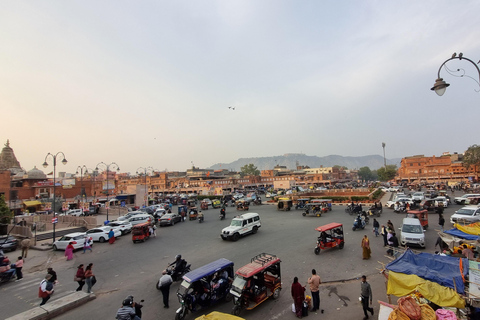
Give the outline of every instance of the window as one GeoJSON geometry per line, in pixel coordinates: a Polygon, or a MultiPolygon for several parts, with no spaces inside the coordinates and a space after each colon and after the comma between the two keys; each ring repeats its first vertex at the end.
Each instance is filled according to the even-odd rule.
{"type": "Polygon", "coordinates": [[[249,218],[251,219],[248,219],[248,223],[253,223],[253,218],[249,218]]]}
{"type": "Polygon", "coordinates": [[[253,219],[255,222],[260,220],[259,216],[255,216],[253,219]]]}

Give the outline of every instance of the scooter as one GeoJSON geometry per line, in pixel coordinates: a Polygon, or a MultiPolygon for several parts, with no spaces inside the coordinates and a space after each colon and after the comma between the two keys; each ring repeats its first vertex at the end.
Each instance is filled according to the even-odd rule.
{"type": "Polygon", "coordinates": [[[219,215],[220,220],[224,220],[226,215],[225,209],[223,207],[220,211],[220,217],[219,215]]]}
{"type": "Polygon", "coordinates": [[[204,218],[203,213],[202,215],[198,215],[198,221],[199,223],[203,223],[204,222],[204,218]]]}
{"type": "MultiPolygon", "coordinates": [[[[165,269],[166,274],[170,275],[171,276],[173,281],[175,282],[181,280],[183,276],[184,275],[189,272],[191,271],[191,264],[187,264],[183,271],[182,272],[178,274],[174,274],[174,266],[167,267],[166,271],[165,269]]],[[[159,291],[160,289],[160,277],[158,281],[157,282],[156,287],[159,291]]]]}
{"type": "Polygon", "coordinates": [[[365,218],[360,214],[359,213],[357,217],[354,221],[352,229],[354,231],[356,231],[356,229],[364,229],[366,225],[365,218]]]}

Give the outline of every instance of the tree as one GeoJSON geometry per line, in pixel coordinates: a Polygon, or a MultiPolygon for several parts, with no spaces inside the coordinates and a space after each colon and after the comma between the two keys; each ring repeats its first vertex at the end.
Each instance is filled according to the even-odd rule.
{"type": "Polygon", "coordinates": [[[260,171],[257,169],[258,168],[251,163],[241,167],[241,170],[240,174],[242,177],[247,176],[258,176],[260,175],[260,171]]]}
{"type": "Polygon", "coordinates": [[[13,214],[12,212],[6,204],[4,195],[0,195],[0,223],[5,224],[6,224],[10,223],[12,218],[13,218],[13,214]]]}
{"type": "Polygon", "coordinates": [[[377,172],[380,181],[387,181],[392,180],[395,176],[397,172],[397,166],[395,165],[387,165],[386,169],[383,167],[378,169],[377,172]]]}
{"type": "Polygon", "coordinates": [[[349,169],[345,166],[335,165],[332,167],[337,168],[341,170],[347,170],[349,169]]]}
{"type": "Polygon", "coordinates": [[[468,170],[471,166],[475,172],[480,165],[480,146],[475,144],[471,146],[470,146],[465,153],[463,159],[463,166],[467,168],[468,170]]]}
{"type": "Polygon", "coordinates": [[[370,181],[376,180],[376,176],[371,170],[369,167],[361,167],[358,171],[358,175],[361,180],[370,181]]]}

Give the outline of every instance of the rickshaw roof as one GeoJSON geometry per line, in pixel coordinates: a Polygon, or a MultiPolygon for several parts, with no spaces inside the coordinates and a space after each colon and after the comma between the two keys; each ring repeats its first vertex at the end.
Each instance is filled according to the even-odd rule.
{"type": "Polygon", "coordinates": [[[320,232],[325,231],[336,228],[341,227],[343,227],[343,224],[339,223],[329,223],[329,224],[322,226],[317,227],[315,230],[320,232]]]}
{"type": "Polygon", "coordinates": [[[254,260],[250,263],[242,267],[236,271],[236,274],[245,278],[249,278],[271,266],[281,261],[280,258],[279,258],[274,255],[268,254],[262,254],[260,259],[254,260]],[[263,262],[262,263],[262,259],[267,261],[263,262]]]}
{"type": "Polygon", "coordinates": [[[312,199],[311,202],[314,203],[330,202],[333,200],[331,199],[312,199]]]}
{"type": "Polygon", "coordinates": [[[146,223],[141,223],[133,226],[132,228],[139,229],[143,227],[151,225],[150,224],[150,222],[144,222],[146,223]]]}
{"type": "Polygon", "coordinates": [[[291,199],[289,198],[280,198],[277,200],[282,201],[291,201],[291,199]]]}
{"type": "Polygon", "coordinates": [[[310,199],[308,198],[303,198],[301,199],[297,199],[297,201],[310,201],[310,199]]]}
{"type": "Polygon", "coordinates": [[[407,214],[409,213],[416,214],[428,213],[428,210],[409,210],[408,209],[407,214]]]}
{"type": "Polygon", "coordinates": [[[190,283],[192,283],[199,280],[204,277],[207,276],[211,275],[220,270],[226,267],[231,266],[233,267],[234,263],[231,261],[224,258],[222,258],[203,266],[193,270],[193,271],[189,272],[183,276],[183,279],[190,283]]]}
{"type": "Polygon", "coordinates": [[[193,210],[197,210],[197,207],[190,207],[190,210],[195,209],[193,210]]]}

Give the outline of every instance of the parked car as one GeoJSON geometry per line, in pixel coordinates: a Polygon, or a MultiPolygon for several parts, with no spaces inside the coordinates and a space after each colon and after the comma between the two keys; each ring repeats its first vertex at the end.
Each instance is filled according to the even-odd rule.
{"type": "Polygon", "coordinates": [[[62,237],[54,242],[53,246],[53,250],[65,250],[67,246],[70,242],[73,242],[73,245],[74,249],[78,249],[83,248],[84,240],[86,236],[86,233],[78,232],[74,233],[73,233],[62,236],[62,237]]]}
{"type": "Polygon", "coordinates": [[[468,223],[479,222],[480,220],[480,207],[471,205],[472,206],[466,206],[458,210],[451,216],[450,221],[453,224],[461,221],[470,224],[468,223]]]}
{"type": "Polygon", "coordinates": [[[415,218],[404,218],[403,221],[401,229],[400,227],[401,232],[400,237],[400,241],[402,246],[409,245],[417,245],[425,249],[425,239],[424,230],[419,220],[415,218]]]}
{"type": "Polygon", "coordinates": [[[439,196],[434,199],[433,199],[436,203],[437,207],[438,205],[438,204],[442,203],[445,209],[446,208],[447,208],[449,203],[448,199],[444,196],[439,196]]]}
{"type": "Polygon", "coordinates": [[[145,214],[144,212],[140,211],[132,211],[130,212],[129,212],[123,216],[118,218],[117,222],[118,221],[127,221],[132,217],[135,215],[144,214],[145,214]]]}
{"type": "Polygon", "coordinates": [[[389,186],[388,191],[393,192],[398,192],[399,190],[399,188],[397,187],[392,187],[394,186],[390,187],[389,186]]]}
{"type": "Polygon", "coordinates": [[[424,200],[425,200],[425,196],[423,192],[416,192],[412,194],[412,200],[416,202],[420,202],[424,200]]]}
{"type": "Polygon", "coordinates": [[[59,215],[62,216],[83,216],[84,214],[83,210],[81,209],[71,209],[59,215]]]}
{"type": "Polygon", "coordinates": [[[152,215],[144,213],[140,214],[137,214],[129,218],[128,221],[129,222],[134,226],[141,223],[146,223],[146,222],[150,223],[155,220],[154,219],[152,215]]]}
{"type": "Polygon", "coordinates": [[[0,236],[0,249],[4,251],[14,251],[17,249],[18,243],[17,239],[15,237],[11,236],[0,236]]]}
{"type": "Polygon", "coordinates": [[[386,201],[388,202],[384,205],[389,208],[394,209],[395,205],[397,202],[402,203],[409,203],[411,206],[413,203],[412,199],[408,198],[395,198],[394,200],[386,201]]]}
{"type": "Polygon", "coordinates": [[[455,197],[454,201],[456,204],[465,205],[470,203],[470,197],[479,197],[480,195],[480,194],[465,194],[460,197],[455,197]]]}
{"type": "Polygon", "coordinates": [[[107,226],[117,228],[122,232],[122,236],[123,235],[132,231],[132,227],[133,227],[131,223],[127,221],[113,221],[109,223],[108,222],[107,226]]]}
{"type": "Polygon", "coordinates": [[[123,234],[119,228],[115,228],[108,226],[101,226],[103,227],[99,227],[88,230],[86,233],[87,236],[92,238],[92,241],[96,242],[97,241],[102,243],[108,240],[109,238],[108,233],[109,235],[110,230],[113,229],[115,238],[119,237],[123,234]]]}
{"type": "Polygon", "coordinates": [[[179,214],[175,213],[167,213],[160,218],[159,223],[160,226],[170,225],[172,226],[176,223],[181,221],[182,217],[179,214]]]}

